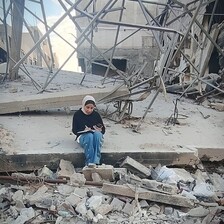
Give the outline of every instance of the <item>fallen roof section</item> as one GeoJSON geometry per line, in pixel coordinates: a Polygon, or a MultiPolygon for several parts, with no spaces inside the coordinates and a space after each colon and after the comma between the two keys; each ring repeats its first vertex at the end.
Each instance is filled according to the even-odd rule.
{"type": "Polygon", "coordinates": [[[114,87],[106,87],[108,88],[101,89],[93,88],[89,89],[71,90],[62,92],[50,93],[39,94],[26,96],[22,96],[16,97],[10,100],[6,99],[1,100],[0,105],[0,114],[5,114],[18,112],[29,111],[39,110],[64,107],[77,106],[81,105],[82,99],[87,95],[92,95],[97,101],[102,98],[107,98],[108,100],[111,98],[117,97],[121,95],[128,94],[127,88],[123,87],[116,89],[116,91],[113,91],[114,87]]]}

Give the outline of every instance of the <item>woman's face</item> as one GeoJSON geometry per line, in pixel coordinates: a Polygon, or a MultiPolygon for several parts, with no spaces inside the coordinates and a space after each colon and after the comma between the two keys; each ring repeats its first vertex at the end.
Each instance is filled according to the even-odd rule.
{"type": "Polygon", "coordinates": [[[93,111],[95,107],[93,104],[88,104],[84,106],[85,113],[88,115],[90,115],[93,111]]]}

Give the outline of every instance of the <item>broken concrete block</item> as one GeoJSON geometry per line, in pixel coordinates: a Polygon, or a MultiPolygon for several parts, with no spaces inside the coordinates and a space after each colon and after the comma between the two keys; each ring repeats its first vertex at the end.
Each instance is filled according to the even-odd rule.
{"type": "Polygon", "coordinates": [[[121,163],[120,167],[122,167],[126,168],[134,174],[138,175],[139,177],[144,178],[149,177],[151,174],[151,170],[145,166],[128,156],[127,156],[125,160],[121,163]]]}
{"type": "Polygon", "coordinates": [[[73,173],[70,177],[70,184],[74,186],[84,186],[86,181],[85,176],[83,174],[79,173],[73,173]]]}
{"type": "Polygon", "coordinates": [[[88,200],[87,198],[86,206],[93,211],[102,204],[103,200],[103,197],[101,196],[94,196],[90,197],[88,200]]]}
{"type": "Polygon", "coordinates": [[[74,172],[75,174],[75,170],[74,167],[70,161],[68,161],[61,159],[60,162],[59,166],[60,170],[57,173],[58,176],[65,177],[70,177],[74,172]]]}
{"type": "Polygon", "coordinates": [[[95,211],[95,214],[98,214],[105,215],[112,211],[113,210],[113,206],[109,204],[101,204],[101,205],[97,207],[94,211],[95,211]]]}
{"type": "Polygon", "coordinates": [[[16,206],[10,206],[9,210],[8,211],[11,217],[12,216],[15,220],[17,218],[19,214],[16,208],[14,207],[16,206]]]}
{"type": "Polygon", "coordinates": [[[15,221],[15,223],[21,223],[21,224],[25,223],[29,220],[33,218],[35,216],[35,212],[33,208],[31,207],[27,208],[23,208],[20,212],[20,214],[15,221]]]}
{"type": "Polygon", "coordinates": [[[23,201],[23,191],[21,190],[19,190],[15,192],[12,197],[13,201],[18,201],[16,200],[20,201],[23,201]]]}
{"type": "Polygon", "coordinates": [[[115,199],[114,197],[110,205],[114,206],[113,207],[113,211],[121,211],[123,208],[125,204],[124,202],[120,200],[115,197],[115,199]]]}
{"type": "Polygon", "coordinates": [[[130,215],[128,216],[132,216],[134,212],[135,206],[132,202],[132,204],[128,202],[127,202],[122,210],[122,212],[125,212],[123,213],[130,215]]]}
{"type": "Polygon", "coordinates": [[[58,213],[58,215],[64,218],[70,218],[73,216],[69,213],[71,212],[59,210],[58,213]]]}
{"type": "Polygon", "coordinates": [[[25,197],[30,203],[32,205],[39,201],[40,201],[48,195],[46,193],[48,189],[46,185],[42,185],[33,195],[26,195],[25,197]]]}
{"type": "Polygon", "coordinates": [[[139,203],[141,208],[148,208],[149,206],[148,202],[145,200],[141,200],[139,203]]]}
{"type": "Polygon", "coordinates": [[[92,173],[98,173],[101,177],[103,180],[114,181],[114,173],[113,166],[109,165],[103,165],[93,168],[88,167],[84,167],[82,171],[87,181],[93,181],[92,177],[92,173]]]}
{"type": "Polygon", "coordinates": [[[86,203],[86,198],[83,198],[81,202],[77,204],[76,209],[75,207],[75,211],[82,215],[82,216],[86,216],[87,212],[86,203]]]}
{"type": "Polygon", "coordinates": [[[156,204],[155,204],[149,208],[149,210],[152,215],[156,215],[160,213],[161,209],[160,206],[159,206],[156,204]]]}
{"type": "Polygon", "coordinates": [[[107,219],[103,219],[105,218],[100,214],[97,214],[93,219],[93,223],[100,223],[98,224],[103,223],[107,223],[106,220],[107,219]]]}
{"type": "Polygon", "coordinates": [[[98,173],[94,172],[93,171],[91,178],[92,176],[92,180],[95,182],[102,182],[102,178],[98,173]]]}
{"type": "Polygon", "coordinates": [[[88,210],[86,216],[88,221],[92,221],[94,217],[94,215],[92,211],[90,210],[88,210]]]}
{"type": "Polygon", "coordinates": [[[189,213],[186,213],[190,216],[195,217],[204,217],[208,215],[209,213],[209,209],[207,209],[201,206],[194,208],[187,212],[189,213]]]}
{"type": "Polygon", "coordinates": [[[58,192],[62,195],[69,195],[70,194],[74,191],[74,187],[66,184],[59,184],[57,187],[58,192]]]}
{"type": "Polygon", "coordinates": [[[6,195],[8,192],[8,188],[4,187],[0,189],[0,197],[2,195],[6,195]]]}
{"type": "Polygon", "coordinates": [[[74,192],[72,193],[80,197],[81,198],[83,198],[87,196],[87,189],[85,188],[77,188],[79,187],[75,188],[74,192]]]}
{"type": "Polygon", "coordinates": [[[172,215],[174,210],[172,207],[165,207],[164,210],[164,214],[167,215],[172,215]]]}
{"type": "Polygon", "coordinates": [[[169,184],[163,183],[153,180],[146,179],[142,179],[141,183],[141,187],[152,190],[157,191],[163,193],[173,194],[177,194],[178,189],[177,186],[174,186],[169,184]]]}
{"type": "Polygon", "coordinates": [[[77,207],[76,206],[80,201],[81,203],[82,198],[81,198],[78,196],[74,194],[73,194],[69,195],[69,196],[65,198],[65,202],[66,202],[73,206],[73,207],[77,207]]]}
{"type": "Polygon", "coordinates": [[[16,200],[16,202],[15,207],[17,211],[21,211],[21,209],[25,208],[25,206],[23,202],[24,201],[16,200]]]}
{"type": "Polygon", "coordinates": [[[149,191],[145,189],[138,187],[137,192],[136,191],[136,186],[128,184],[128,186],[122,185],[116,185],[105,183],[104,183],[102,188],[103,192],[105,192],[113,194],[122,195],[128,197],[135,198],[136,193],[138,193],[138,198],[157,202],[166,204],[179,206],[186,207],[193,207],[195,202],[195,201],[192,200],[178,195],[172,195],[164,194],[152,191],[149,191]]]}

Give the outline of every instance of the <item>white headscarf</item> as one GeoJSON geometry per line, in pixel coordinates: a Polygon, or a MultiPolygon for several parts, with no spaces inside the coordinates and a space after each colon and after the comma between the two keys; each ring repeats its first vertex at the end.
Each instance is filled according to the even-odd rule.
{"type": "Polygon", "coordinates": [[[82,109],[80,110],[84,111],[82,112],[86,114],[84,109],[85,105],[85,103],[89,100],[93,101],[95,104],[95,100],[94,97],[90,96],[92,95],[87,95],[83,98],[82,103],[82,109]]]}

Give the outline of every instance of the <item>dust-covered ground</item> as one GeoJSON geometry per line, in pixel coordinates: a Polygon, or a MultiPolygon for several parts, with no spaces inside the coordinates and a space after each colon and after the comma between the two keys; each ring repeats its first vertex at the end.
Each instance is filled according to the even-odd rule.
{"type": "MultiPolygon", "coordinates": [[[[179,97],[178,95],[160,93],[156,99],[137,132],[133,131],[141,118],[152,99],[155,93],[153,91],[146,100],[138,102],[134,102],[131,119],[126,119],[123,123],[113,121],[112,116],[107,117],[109,113],[115,110],[113,104],[98,104],[98,109],[104,118],[104,122],[106,127],[106,131],[103,148],[103,152],[112,151],[127,151],[174,150],[193,146],[203,148],[224,148],[224,119],[223,112],[218,111],[205,106],[195,104],[191,99],[181,98],[177,105],[178,113],[178,124],[174,125],[171,124],[167,125],[168,118],[174,113],[175,99],[179,97]]],[[[0,135],[1,139],[0,144],[1,151],[7,154],[21,154],[71,152],[78,152],[82,150],[74,140],[75,138],[71,131],[72,114],[80,107],[71,105],[69,108],[49,108],[49,110],[21,113],[2,115],[0,117],[0,135]]],[[[101,85],[101,77],[94,75],[87,75],[81,86],[80,83],[84,74],[62,71],[52,81],[43,94],[50,92],[57,92],[71,90],[76,90],[94,88],[106,88],[112,85],[116,87],[119,83],[108,80],[107,84],[101,85]]],[[[21,78],[16,81],[6,81],[1,84],[0,93],[0,102],[20,96],[24,96],[38,94],[38,90],[34,86],[29,78],[21,73],[21,78]]],[[[48,74],[46,70],[39,68],[30,67],[29,69],[33,79],[39,83],[44,84],[48,74]]]]}

